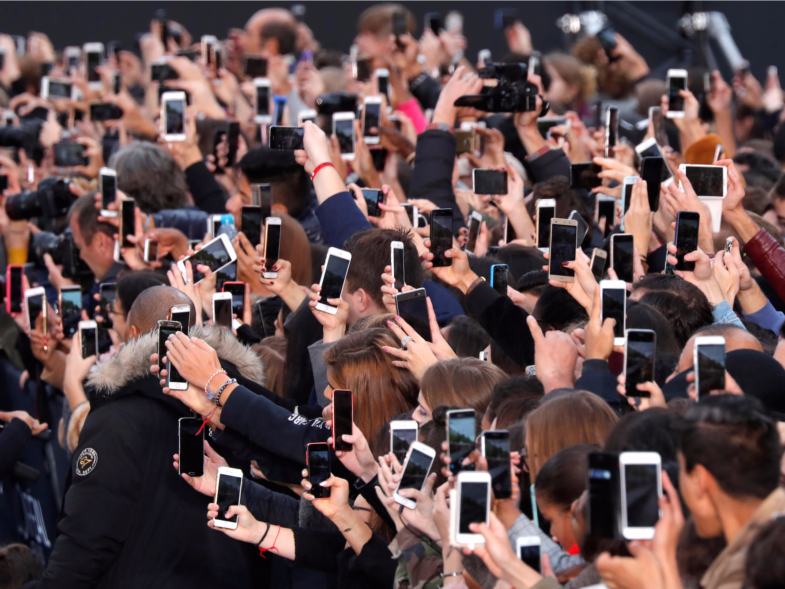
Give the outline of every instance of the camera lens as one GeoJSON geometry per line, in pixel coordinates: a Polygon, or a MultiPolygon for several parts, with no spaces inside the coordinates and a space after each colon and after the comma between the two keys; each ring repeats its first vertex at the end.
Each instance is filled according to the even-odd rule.
{"type": "Polygon", "coordinates": [[[37,191],[26,191],[8,197],[5,204],[6,213],[11,221],[28,220],[42,215],[43,211],[40,205],[37,191]]]}
{"type": "Polygon", "coordinates": [[[6,201],[6,212],[11,220],[28,220],[35,217],[43,217],[49,219],[54,219],[64,216],[68,211],[75,197],[69,189],[69,183],[65,180],[54,177],[50,177],[40,181],[37,191],[28,191],[8,197],[6,201]]]}

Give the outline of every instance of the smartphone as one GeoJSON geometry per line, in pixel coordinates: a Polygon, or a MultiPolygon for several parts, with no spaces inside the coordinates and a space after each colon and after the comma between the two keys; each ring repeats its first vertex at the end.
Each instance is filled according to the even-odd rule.
{"type": "Polygon", "coordinates": [[[574,220],[577,224],[577,242],[579,248],[584,240],[588,231],[589,226],[577,210],[573,210],[568,217],[569,220],[574,220]]]}
{"type": "Polygon", "coordinates": [[[468,130],[455,130],[456,146],[456,154],[467,153],[474,153],[476,150],[476,133],[474,129],[468,130]]]}
{"type": "Polygon", "coordinates": [[[260,55],[254,55],[246,54],[243,59],[244,63],[243,68],[244,75],[251,79],[258,78],[263,78],[267,76],[268,64],[268,60],[260,55]]]}
{"type": "Polygon", "coordinates": [[[345,442],[341,436],[352,434],[353,415],[353,397],[351,391],[337,389],[333,391],[331,404],[332,406],[332,427],[333,449],[337,451],[351,451],[352,447],[351,443],[345,442]]]}
{"type": "Polygon", "coordinates": [[[221,214],[214,214],[208,215],[207,226],[207,233],[212,237],[216,237],[220,229],[222,216],[221,214]]]}
{"type": "Polygon", "coordinates": [[[167,350],[165,343],[169,336],[175,333],[182,331],[182,325],[176,321],[168,321],[160,320],[158,323],[158,360],[159,370],[167,369],[167,386],[176,390],[186,390],[188,386],[188,382],[184,381],[175,367],[168,360],[164,365],[163,360],[166,356],[167,350]]]}
{"type": "Polygon", "coordinates": [[[696,338],[693,351],[693,364],[695,376],[695,389],[699,400],[705,395],[709,395],[712,390],[725,390],[725,367],[726,345],[725,338],[721,336],[704,336],[696,338]]]}
{"type": "Polygon", "coordinates": [[[411,420],[395,420],[390,422],[390,450],[396,457],[401,465],[403,463],[407,453],[412,443],[417,441],[418,433],[418,422],[411,420]]]}
{"type": "Polygon", "coordinates": [[[389,70],[385,68],[376,69],[374,73],[376,77],[378,86],[378,93],[385,96],[389,97],[390,93],[389,75],[389,70]]]}
{"type": "Polygon", "coordinates": [[[121,119],[125,113],[117,104],[106,102],[89,102],[89,117],[92,122],[102,122],[121,119]]]}
{"type": "Polygon", "coordinates": [[[667,119],[684,118],[685,99],[680,95],[680,91],[687,90],[687,71],[683,69],[669,69],[667,72],[667,84],[668,106],[667,119]]]}
{"type": "Polygon", "coordinates": [[[647,382],[653,382],[655,376],[654,371],[655,361],[656,335],[654,331],[646,329],[627,329],[626,336],[624,371],[625,377],[626,397],[650,397],[649,392],[637,390],[637,385],[647,382]]]}
{"type": "Polygon", "coordinates": [[[186,137],[185,128],[186,97],[185,92],[179,91],[173,92],[164,92],[161,97],[161,103],[162,139],[166,142],[175,142],[184,141],[186,137]]]}
{"type": "Polygon", "coordinates": [[[676,270],[693,272],[695,268],[695,262],[684,261],[684,256],[689,253],[696,251],[698,248],[700,217],[700,213],[689,211],[680,211],[677,215],[674,243],[677,249],[676,257],[677,259],[676,270]]]}
{"type": "Polygon", "coordinates": [[[149,239],[145,239],[144,248],[143,258],[145,263],[150,263],[158,261],[158,243],[152,239],[147,238],[149,239]]]}
{"type": "Polygon", "coordinates": [[[308,473],[308,479],[312,486],[309,492],[317,499],[329,498],[331,494],[331,487],[324,488],[320,485],[331,477],[330,460],[330,452],[328,443],[320,442],[322,443],[311,443],[306,445],[306,457],[308,473]]]}
{"type": "Polygon", "coordinates": [[[271,126],[269,129],[269,145],[270,149],[279,150],[303,150],[304,129],[302,127],[284,126],[271,126]]]}
{"type": "Polygon", "coordinates": [[[200,250],[193,255],[183,259],[177,263],[178,268],[185,279],[185,262],[190,261],[193,267],[193,274],[194,284],[199,282],[205,277],[202,273],[196,270],[196,265],[204,265],[210,268],[211,271],[216,272],[226,266],[236,261],[236,254],[231,242],[226,234],[222,234],[210,241],[200,250]]]}
{"type": "Polygon", "coordinates": [[[355,79],[361,82],[367,82],[371,80],[372,72],[374,71],[372,58],[367,56],[355,58],[353,65],[353,75],[355,79]]]}
{"type": "Polygon", "coordinates": [[[61,167],[84,166],[88,165],[88,159],[85,155],[86,148],[84,145],[68,141],[63,141],[54,144],[54,160],[55,166],[61,167]]]}
{"type": "Polygon", "coordinates": [[[537,239],[537,247],[543,252],[548,252],[550,245],[550,227],[551,221],[555,216],[555,199],[539,199],[537,202],[537,211],[536,215],[537,231],[536,235],[537,239]]]}
{"type": "Polygon", "coordinates": [[[84,57],[88,86],[89,88],[99,90],[101,89],[102,85],[100,74],[95,69],[102,64],[104,53],[104,45],[101,43],[88,43],[83,46],[84,57]]]}
{"type": "Polygon", "coordinates": [[[473,186],[473,191],[475,194],[488,195],[504,195],[508,193],[507,176],[507,172],[488,169],[482,169],[476,168],[472,170],[473,186]]]}
{"type": "Polygon", "coordinates": [[[628,176],[623,179],[622,198],[622,214],[621,229],[624,230],[624,216],[627,212],[631,204],[632,195],[632,191],[637,182],[638,178],[637,176],[628,176]]]}
{"type": "Polygon", "coordinates": [[[400,292],[393,296],[396,307],[396,314],[409,324],[416,332],[428,342],[432,342],[427,304],[427,294],[424,288],[419,288],[404,293],[400,292]]]}
{"type": "Polygon", "coordinates": [[[633,268],[633,264],[634,246],[632,234],[618,233],[611,236],[610,251],[611,249],[611,266],[615,271],[619,280],[630,283],[634,281],[633,268]]]}
{"type": "Polygon", "coordinates": [[[602,194],[597,194],[595,202],[595,220],[599,223],[603,216],[606,220],[605,225],[605,229],[603,237],[607,236],[611,231],[615,223],[616,211],[616,200],[612,197],[602,194]]]}
{"type": "Polygon", "coordinates": [[[600,45],[607,55],[609,62],[612,62],[618,60],[617,56],[612,55],[613,50],[615,50],[617,46],[617,42],[615,36],[615,32],[612,26],[606,25],[595,35],[600,45]]]}
{"type": "Polygon", "coordinates": [[[493,496],[497,500],[510,498],[512,494],[511,465],[510,460],[510,436],[507,430],[484,431],[481,437],[481,448],[482,454],[486,459],[488,466],[488,471],[491,475],[493,496]]]}
{"type": "Polygon", "coordinates": [[[570,164],[570,180],[571,188],[577,188],[589,190],[602,185],[602,179],[597,175],[602,171],[602,167],[592,162],[583,162],[570,164]]]}
{"type": "Polygon", "coordinates": [[[63,333],[66,338],[70,338],[74,336],[77,330],[81,318],[82,304],[82,294],[81,287],[77,285],[75,286],[63,286],[60,291],[58,308],[62,323],[63,333]]]}
{"type": "Polygon", "coordinates": [[[269,124],[272,120],[270,109],[271,89],[271,84],[268,78],[263,77],[261,78],[254,78],[253,83],[255,91],[254,94],[254,110],[255,108],[254,122],[258,124],[269,124]]]}
{"type": "Polygon", "coordinates": [[[619,115],[618,108],[610,106],[606,108],[605,143],[605,158],[614,158],[613,148],[619,143],[619,133],[618,129],[619,123],[619,115]]]}
{"type": "Polygon", "coordinates": [[[200,417],[185,417],[178,420],[178,454],[179,462],[178,475],[186,474],[192,477],[200,477],[204,475],[204,433],[203,422],[200,417]]]}
{"type": "Polygon", "coordinates": [[[242,318],[243,317],[244,307],[245,289],[246,285],[244,282],[228,281],[222,285],[222,292],[231,294],[231,304],[232,314],[237,315],[237,317],[242,318]]]}
{"type": "Polygon", "coordinates": [[[373,189],[363,188],[361,191],[366,204],[368,215],[370,217],[381,217],[383,213],[379,206],[379,204],[384,202],[384,195],[382,191],[378,189],[373,189]]]}
{"type": "Polygon", "coordinates": [[[411,509],[416,509],[416,501],[412,499],[402,497],[399,493],[400,489],[413,488],[419,490],[423,488],[432,465],[436,453],[434,449],[415,440],[411,444],[404,462],[401,479],[393,495],[394,501],[411,509]]]}
{"type": "Polygon", "coordinates": [[[491,266],[490,276],[491,276],[490,286],[498,293],[502,296],[507,296],[508,292],[509,276],[508,271],[509,269],[507,264],[496,264],[491,266]]]}
{"type": "Polygon", "coordinates": [[[104,319],[103,326],[108,329],[113,327],[112,316],[110,312],[113,306],[114,301],[116,297],[116,283],[104,283],[99,286],[100,302],[100,312],[104,319]]]}
{"type": "Polygon", "coordinates": [[[22,281],[24,273],[24,269],[22,265],[8,265],[6,269],[6,309],[9,314],[22,312],[23,294],[23,290],[22,281]]]}
{"type": "Polygon", "coordinates": [[[330,247],[328,251],[319,285],[322,288],[320,293],[321,297],[315,308],[322,311],[332,314],[336,314],[337,308],[328,303],[328,299],[337,299],[341,297],[346,277],[352,257],[349,253],[339,249],[330,247]]]}
{"type": "Polygon", "coordinates": [[[621,280],[602,280],[600,282],[602,307],[601,312],[601,323],[607,318],[613,318],[616,322],[614,328],[614,346],[623,346],[625,343],[626,319],[626,283],[621,280]]]}
{"type": "Polygon", "coordinates": [[[262,229],[263,220],[261,207],[250,205],[243,205],[241,213],[241,231],[249,241],[254,248],[261,243],[262,229]]]}
{"type": "Polygon", "coordinates": [[[41,313],[44,312],[44,322],[46,325],[47,313],[47,305],[44,287],[28,288],[24,293],[25,308],[27,309],[28,321],[28,325],[31,331],[35,326],[36,320],[41,313]]]}
{"type": "Polygon", "coordinates": [[[679,169],[684,172],[692,187],[698,197],[724,198],[727,193],[727,169],[725,166],[707,165],[698,165],[680,164],[679,169]]]}
{"type": "Polygon", "coordinates": [[[131,199],[123,199],[119,201],[120,211],[120,247],[125,248],[136,247],[127,237],[135,234],[135,201],[131,199]]]}
{"type": "Polygon", "coordinates": [[[466,252],[474,254],[478,237],[482,222],[482,215],[476,211],[472,211],[469,220],[468,239],[465,248],[466,252]]]}
{"type": "Polygon", "coordinates": [[[454,475],[460,473],[463,467],[462,462],[476,447],[476,438],[475,411],[472,409],[449,410],[446,417],[448,449],[451,461],[449,466],[450,472],[454,475]]]}
{"type": "Polygon", "coordinates": [[[659,454],[655,452],[622,452],[619,456],[621,491],[621,521],[623,537],[628,540],[651,540],[654,535],[654,527],[660,518],[659,499],[662,494],[661,469],[661,459],[659,454]]]}
{"type": "Polygon", "coordinates": [[[337,138],[339,143],[341,158],[343,160],[354,160],[355,154],[355,129],[354,124],[356,115],[352,112],[338,112],[333,114],[332,122],[333,126],[333,133],[337,138]]]}
{"type": "Polygon", "coordinates": [[[485,538],[480,534],[471,532],[468,526],[472,523],[488,523],[491,504],[491,475],[487,472],[469,472],[465,471],[458,474],[456,483],[457,513],[457,524],[455,528],[455,544],[460,545],[485,545],[485,538]]]}
{"type": "Polygon", "coordinates": [[[641,178],[647,182],[647,189],[649,205],[651,212],[655,212],[659,209],[660,187],[662,181],[663,169],[667,167],[662,157],[643,157],[641,164],[641,178]]]}
{"type": "Polygon", "coordinates": [[[603,250],[599,248],[594,248],[592,255],[590,265],[591,270],[595,280],[600,281],[604,272],[607,259],[607,253],[603,250]]]}
{"type": "Polygon", "coordinates": [[[41,97],[50,101],[63,99],[68,100],[72,100],[72,95],[73,87],[71,82],[66,79],[61,79],[45,76],[41,80],[41,97]]]}
{"type": "Polygon", "coordinates": [[[82,359],[98,355],[98,334],[97,323],[94,321],[80,321],[78,324],[79,334],[80,332],[82,359]]]}
{"type": "Polygon", "coordinates": [[[232,325],[233,314],[232,295],[230,292],[219,292],[213,294],[212,298],[213,312],[213,322],[215,326],[231,329],[232,325]]]}
{"type": "Polygon", "coordinates": [[[541,574],[541,540],[539,536],[524,536],[516,538],[516,551],[519,559],[536,572],[541,574]]]}
{"type": "Polygon", "coordinates": [[[151,81],[161,84],[167,81],[179,79],[179,75],[175,69],[167,62],[166,58],[162,58],[157,60],[151,64],[151,81]]]}
{"type": "Polygon", "coordinates": [[[201,38],[201,56],[204,64],[208,66],[213,63],[213,47],[217,42],[217,38],[212,35],[203,35],[201,38]]]}
{"type": "Polygon", "coordinates": [[[446,208],[436,209],[431,212],[430,235],[430,252],[434,254],[433,267],[443,267],[452,265],[452,259],[445,256],[445,253],[452,248],[453,242],[453,236],[452,232],[453,224],[453,213],[452,209],[446,208]]]}
{"type": "Polygon", "coordinates": [[[363,136],[364,142],[368,145],[375,145],[379,144],[380,140],[379,130],[381,126],[382,114],[382,98],[379,96],[367,96],[363,102],[363,136]]]}
{"type": "Polygon", "coordinates": [[[99,171],[99,190],[102,196],[101,215],[105,217],[117,217],[118,213],[116,210],[109,210],[108,206],[116,201],[117,197],[117,175],[115,170],[107,167],[102,167],[99,171]]]}
{"type": "Polygon", "coordinates": [[[662,108],[658,106],[649,108],[649,118],[652,124],[655,139],[658,146],[665,146],[669,145],[666,134],[664,129],[662,108]]]}
{"type": "Polygon", "coordinates": [[[417,207],[408,203],[401,203],[400,206],[404,208],[411,223],[413,228],[417,228],[419,216],[417,207]]]}
{"type": "Polygon", "coordinates": [[[265,267],[269,270],[263,273],[263,278],[277,278],[278,273],[271,269],[277,262],[280,255],[281,233],[282,230],[281,219],[277,217],[268,217],[265,221],[265,232],[264,247],[265,267]]]}
{"type": "Polygon", "coordinates": [[[588,507],[587,534],[596,539],[612,539],[617,537],[617,523],[618,503],[620,484],[619,459],[618,454],[605,452],[590,452],[587,457],[588,466],[587,477],[588,507]]]}
{"type": "Polygon", "coordinates": [[[577,247],[577,221],[553,218],[551,222],[549,265],[548,276],[550,280],[562,282],[574,282],[574,270],[564,267],[561,263],[575,260],[577,247]]]}
{"type": "Polygon", "coordinates": [[[405,284],[405,264],[404,247],[403,242],[397,241],[393,241],[391,244],[391,263],[392,275],[395,279],[395,288],[400,292],[405,284]]]}
{"type": "Polygon", "coordinates": [[[535,75],[541,75],[541,62],[540,57],[541,56],[534,54],[538,52],[533,52],[528,61],[528,73],[535,75]]]}
{"type": "Polygon", "coordinates": [[[252,205],[261,207],[261,216],[260,227],[263,220],[271,215],[272,199],[272,192],[271,185],[267,183],[260,184],[251,184],[251,191],[252,205]]]}
{"type": "Polygon", "coordinates": [[[176,305],[170,308],[169,317],[169,321],[179,322],[181,326],[181,330],[186,336],[189,334],[190,320],[190,305],[176,305]]]}
{"type": "Polygon", "coordinates": [[[214,501],[219,507],[219,514],[214,520],[214,526],[218,528],[231,529],[237,529],[237,514],[230,518],[226,516],[227,510],[233,505],[239,505],[241,496],[243,479],[243,474],[241,470],[227,467],[219,467],[217,472],[216,491],[214,501]]]}

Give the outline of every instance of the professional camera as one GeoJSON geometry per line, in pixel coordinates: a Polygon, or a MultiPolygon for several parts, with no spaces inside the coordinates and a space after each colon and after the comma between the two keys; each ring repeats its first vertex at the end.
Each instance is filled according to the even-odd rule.
{"type": "Polygon", "coordinates": [[[80,282],[87,276],[92,276],[91,270],[80,257],[78,249],[75,244],[72,232],[69,226],[60,236],[42,230],[33,236],[32,245],[32,260],[39,268],[45,268],[44,254],[50,254],[55,264],[62,266],[62,276],[80,282]]]}
{"type": "MultiPolygon", "coordinates": [[[[503,113],[514,112],[526,112],[536,110],[538,90],[537,86],[527,80],[527,65],[523,63],[489,63],[486,67],[479,69],[478,74],[480,78],[498,80],[497,86],[485,86],[481,94],[463,96],[456,100],[454,104],[459,107],[472,107],[485,112],[503,113]]],[[[541,117],[548,109],[548,101],[542,100],[541,117]]]]}
{"type": "Polygon", "coordinates": [[[69,188],[69,181],[54,177],[49,177],[39,182],[37,191],[27,191],[7,197],[5,206],[8,217],[13,221],[26,220],[36,217],[42,217],[48,219],[54,219],[66,215],[72,203],[76,198],[69,188]]]}

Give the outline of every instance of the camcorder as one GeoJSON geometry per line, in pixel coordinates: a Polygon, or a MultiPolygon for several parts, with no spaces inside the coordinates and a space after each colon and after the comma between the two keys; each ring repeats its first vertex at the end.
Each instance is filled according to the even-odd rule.
{"type": "Polygon", "coordinates": [[[69,181],[51,176],[39,182],[37,190],[24,192],[10,196],[6,200],[5,208],[9,219],[14,221],[27,220],[34,218],[43,218],[49,220],[53,220],[66,215],[72,203],[76,200],[76,196],[69,190],[69,181]]]}
{"type": "Polygon", "coordinates": [[[73,235],[69,226],[60,236],[46,231],[39,232],[33,236],[31,249],[32,257],[31,261],[39,268],[46,269],[43,256],[48,253],[52,257],[54,264],[62,266],[62,277],[74,280],[80,284],[91,281],[93,276],[92,272],[85,262],[80,258],[79,251],[75,244],[73,235]]]}
{"type": "MultiPolygon", "coordinates": [[[[490,63],[478,71],[479,77],[483,79],[496,79],[498,83],[494,86],[485,86],[480,94],[462,96],[455,101],[454,105],[458,107],[471,107],[484,112],[500,113],[536,111],[537,104],[538,87],[527,80],[528,68],[526,63],[490,63]]],[[[547,112],[549,106],[547,101],[543,99],[540,116],[547,112]]]]}

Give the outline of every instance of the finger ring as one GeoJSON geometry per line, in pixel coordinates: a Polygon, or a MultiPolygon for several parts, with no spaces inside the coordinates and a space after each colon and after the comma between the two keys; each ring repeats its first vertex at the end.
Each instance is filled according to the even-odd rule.
{"type": "Polygon", "coordinates": [[[184,281],[185,284],[189,284],[191,281],[192,280],[188,278],[187,277],[184,281]]]}
{"type": "Polygon", "coordinates": [[[407,344],[412,341],[414,340],[414,338],[408,335],[403,338],[402,337],[401,344],[402,348],[406,349],[407,344]]]}

